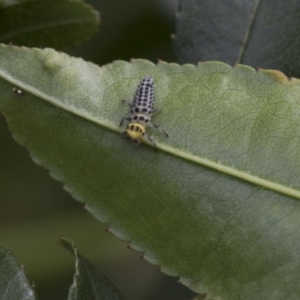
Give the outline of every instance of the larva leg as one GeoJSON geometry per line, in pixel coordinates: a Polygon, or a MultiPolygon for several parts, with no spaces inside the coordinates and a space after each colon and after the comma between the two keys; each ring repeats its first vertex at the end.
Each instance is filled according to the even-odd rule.
{"type": "Polygon", "coordinates": [[[154,114],[160,111],[161,110],[157,108],[153,108],[152,110],[152,114],[154,114]]]}
{"type": "Polygon", "coordinates": [[[132,103],[127,100],[121,100],[122,103],[126,103],[131,109],[133,107],[133,103],[132,103]]]}
{"type": "Polygon", "coordinates": [[[121,120],[119,124],[120,128],[121,127],[124,121],[124,120],[131,121],[131,117],[128,117],[124,116],[121,120]]]}
{"type": "Polygon", "coordinates": [[[156,145],[156,144],[152,138],[147,134],[144,134],[145,137],[151,142],[153,146],[155,151],[157,150],[156,145]]]}
{"type": "Polygon", "coordinates": [[[169,137],[169,135],[163,128],[156,124],[150,123],[148,126],[152,127],[162,132],[167,136],[165,137],[169,137]]]}
{"type": "Polygon", "coordinates": [[[121,135],[125,137],[128,137],[127,132],[128,131],[124,131],[120,133],[122,134],[121,135]]]}

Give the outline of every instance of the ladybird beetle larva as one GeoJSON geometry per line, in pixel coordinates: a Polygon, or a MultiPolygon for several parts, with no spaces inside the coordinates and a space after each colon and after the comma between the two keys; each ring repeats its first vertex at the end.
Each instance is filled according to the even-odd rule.
{"type": "Polygon", "coordinates": [[[146,133],[146,127],[152,127],[159,130],[169,137],[168,133],[164,129],[159,126],[155,124],[151,123],[151,116],[159,110],[154,108],[154,81],[149,75],[141,80],[138,86],[132,103],[126,100],[121,100],[129,105],[131,115],[128,117],[124,116],[119,123],[121,127],[124,121],[125,120],[129,121],[126,130],[121,134],[127,137],[135,144],[140,144],[142,137],[146,137],[150,141],[156,150],[156,144],[152,138],[146,133]]]}

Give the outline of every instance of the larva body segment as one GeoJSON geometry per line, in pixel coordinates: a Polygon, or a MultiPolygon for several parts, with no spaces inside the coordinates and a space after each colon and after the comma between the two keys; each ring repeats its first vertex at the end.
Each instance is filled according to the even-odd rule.
{"type": "Polygon", "coordinates": [[[153,145],[156,150],[156,145],[152,138],[146,133],[146,127],[148,126],[153,127],[161,131],[168,137],[168,133],[163,129],[157,125],[151,123],[151,118],[153,113],[158,112],[154,107],[154,81],[149,75],[141,80],[138,86],[132,103],[126,100],[122,100],[130,106],[131,110],[130,109],[131,116],[127,117],[126,116],[121,119],[120,126],[122,125],[124,120],[130,121],[127,126],[126,131],[122,132],[123,135],[128,137],[135,144],[140,144],[142,137],[146,137],[153,145]]]}
{"type": "Polygon", "coordinates": [[[144,77],[146,78],[142,79],[137,88],[133,102],[133,108],[135,108],[131,110],[132,115],[133,114],[137,112],[144,113],[150,115],[152,114],[152,110],[154,105],[154,82],[152,78],[150,77],[144,77]]]}

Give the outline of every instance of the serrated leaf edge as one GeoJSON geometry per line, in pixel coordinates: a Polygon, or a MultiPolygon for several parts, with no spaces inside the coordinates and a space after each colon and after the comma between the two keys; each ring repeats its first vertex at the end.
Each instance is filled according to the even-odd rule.
{"type": "MultiPolygon", "coordinates": [[[[184,159],[212,169],[245,181],[287,196],[294,197],[300,199],[300,191],[291,187],[286,186],[279,183],[268,180],[237,169],[230,166],[223,165],[219,162],[215,162],[213,161],[173,147],[165,143],[161,142],[157,144],[157,148],[171,154],[184,159]]],[[[47,95],[36,88],[27,85],[0,70],[0,77],[17,86],[23,90],[30,92],[36,96],[45,100],[51,104],[64,110],[101,126],[105,127],[110,130],[116,132],[120,131],[119,126],[105,119],[101,119],[91,116],[76,109],[61,103],[60,101],[53,97],[47,95]]],[[[280,71],[259,69],[259,72],[269,77],[272,77],[280,83],[288,85],[299,84],[300,80],[293,78],[290,80],[282,73],[280,71]]],[[[238,65],[234,68],[247,68],[256,71],[252,68],[244,65],[238,65]]],[[[203,64],[210,64],[216,62],[206,62],[198,64],[199,68],[203,64]]],[[[145,60],[136,59],[135,62],[140,62],[145,60]]],[[[186,67],[190,66],[196,68],[194,65],[182,65],[186,67]]],[[[221,63],[231,68],[228,64],[221,63]]],[[[178,64],[171,63],[173,66],[178,64]]],[[[150,145],[146,140],[145,142],[150,145]]]]}

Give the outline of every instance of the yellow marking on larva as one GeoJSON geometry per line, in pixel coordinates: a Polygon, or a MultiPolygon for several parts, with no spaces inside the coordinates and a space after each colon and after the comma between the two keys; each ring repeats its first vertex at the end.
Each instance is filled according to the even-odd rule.
{"type": "Polygon", "coordinates": [[[145,127],[142,125],[138,123],[131,123],[127,126],[127,130],[126,131],[129,137],[133,139],[141,139],[142,137],[145,133],[145,127]]]}

